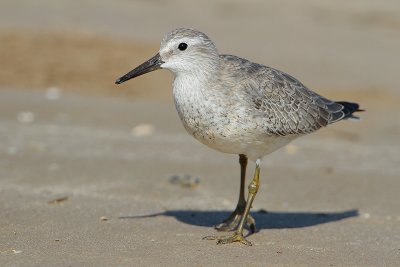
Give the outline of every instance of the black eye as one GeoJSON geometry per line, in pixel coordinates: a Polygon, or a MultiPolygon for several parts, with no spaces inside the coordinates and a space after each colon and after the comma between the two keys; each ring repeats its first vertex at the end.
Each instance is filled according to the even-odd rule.
{"type": "Polygon", "coordinates": [[[178,49],[182,51],[186,50],[186,49],[188,45],[185,43],[181,43],[178,45],[178,49]]]}

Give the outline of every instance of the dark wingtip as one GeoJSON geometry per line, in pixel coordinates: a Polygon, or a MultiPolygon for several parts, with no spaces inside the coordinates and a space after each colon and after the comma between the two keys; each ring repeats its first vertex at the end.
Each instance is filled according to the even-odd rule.
{"type": "Polygon", "coordinates": [[[121,84],[122,82],[120,78],[116,80],[115,83],[116,84],[121,84]]]}

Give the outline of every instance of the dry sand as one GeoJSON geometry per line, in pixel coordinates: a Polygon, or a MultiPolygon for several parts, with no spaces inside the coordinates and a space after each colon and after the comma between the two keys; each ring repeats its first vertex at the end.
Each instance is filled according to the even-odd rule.
{"type": "MultiPolygon", "coordinates": [[[[398,266],[400,259],[400,157],[399,84],[397,74],[399,67],[399,5],[394,2],[355,1],[331,4],[314,1],[255,2],[249,5],[206,1],[198,7],[209,10],[208,19],[203,19],[186,4],[179,1],[84,1],[79,5],[71,1],[18,1],[4,0],[0,12],[0,249],[0,266],[283,266],[398,266]],[[359,102],[366,111],[359,122],[346,121],[338,123],[297,141],[264,159],[261,186],[252,210],[260,231],[248,238],[255,246],[247,247],[236,244],[216,246],[214,242],[200,239],[206,235],[215,234],[212,226],[226,217],[236,205],[239,184],[237,156],[218,153],[203,146],[186,134],[174,110],[171,94],[172,75],[162,71],[145,76],[118,87],[112,84],[115,79],[156,52],[161,32],[178,26],[197,26],[214,37],[221,51],[232,52],[287,71],[329,98],[359,102]],[[171,183],[171,177],[184,174],[200,183],[192,185],[171,183]],[[261,36],[256,33],[261,28],[271,33],[261,36]],[[252,38],[251,45],[236,36],[252,38]],[[286,42],[297,39],[296,48],[286,42]]],[[[247,175],[252,176],[252,164],[247,175]]]]}

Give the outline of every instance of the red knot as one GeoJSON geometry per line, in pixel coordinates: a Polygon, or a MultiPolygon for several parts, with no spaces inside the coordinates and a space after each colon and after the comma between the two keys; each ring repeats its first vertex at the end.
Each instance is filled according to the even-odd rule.
{"type": "Polygon", "coordinates": [[[119,84],[133,78],[158,69],[168,69],[174,73],[173,92],[175,104],[180,118],[187,132],[199,141],[209,147],[225,153],[238,154],[241,168],[239,201],[235,210],[226,220],[216,226],[217,231],[235,231],[231,236],[209,236],[204,238],[215,240],[220,244],[238,242],[248,245],[252,245],[243,235],[243,226],[248,225],[251,231],[255,232],[255,222],[249,212],[259,187],[260,162],[263,157],[284,146],[296,138],[315,131],[332,123],[349,118],[356,118],[353,113],[360,110],[357,103],[332,101],[310,90],[295,78],[284,72],[231,55],[219,54],[215,44],[203,33],[194,29],[180,28],[168,33],[162,41],[159,52],[154,56],[116,81],[119,84]],[[245,174],[248,159],[255,161],[256,165],[254,176],[248,187],[248,196],[245,200],[245,174]]]}

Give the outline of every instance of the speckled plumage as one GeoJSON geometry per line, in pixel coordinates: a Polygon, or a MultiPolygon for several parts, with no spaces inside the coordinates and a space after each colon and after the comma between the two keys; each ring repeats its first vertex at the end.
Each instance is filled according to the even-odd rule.
{"type": "MultiPolygon", "coordinates": [[[[350,115],[344,105],[357,105],[351,103],[341,104],[327,99],[311,91],[296,79],[284,72],[231,55],[219,55],[214,45],[206,35],[191,29],[178,29],[168,34],[162,42],[160,52],[161,57],[165,62],[175,57],[181,57],[180,64],[184,64],[187,69],[181,70],[174,66],[161,66],[171,69],[175,75],[173,90],[176,107],[185,129],[198,140],[208,146],[223,152],[248,155],[250,159],[255,160],[278,149],[297,137],[314,131],[322,127],[345,118],[350,115]],[[184,51],[175,51],[176,43],[191,40],[197,40],[184,51]]],[[[354,111],[359,107],[354,106],[354,111]]]]}

